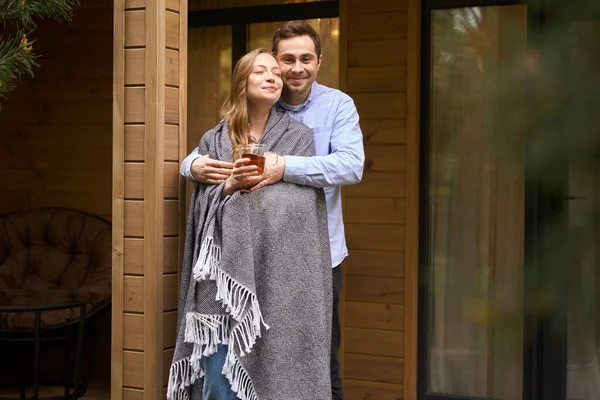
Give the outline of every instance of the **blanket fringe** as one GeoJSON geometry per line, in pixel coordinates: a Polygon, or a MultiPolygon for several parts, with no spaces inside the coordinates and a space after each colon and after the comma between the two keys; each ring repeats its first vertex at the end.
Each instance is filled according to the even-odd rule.
{"type": "Polygon", "coordinates": [[[267,329],[271,328],[264,321],[256,295],[249,289],[232,278],[219,267],[221,256],[220,248],[214,242],[212,238],[207,236],[203,241],[200,251],[200,255],[193,271],[193,275],[196,280],[204,280],[208,278],[215,281],[217,286],[217,294],[215,300],[221,301],[229,315],[239,323],[231,333],[231,345],[237,344],[241,356],[250,352],[258,337],[261,337],[261,324],[267,329]]]}
{"type": "MultiPolygon", "coordinates": [[[[250,377],[244,367],[242,366],[233,349],[229,348],[224,367],[223,372],[231,385],[231,389],[236,393],[238,398],[242,400],[259,400],[250,377]]],[[[191,400],[188,392],[186,388],[194,383],[197,378],[193,378],[193,369],[189,359],[185,358],[173,364],[171,367],[169,382],[167,393],[167,398],[171,400],[191,400]]]]}
{"type": "Polygon", "coordinates": [[[258,400],[251,378],[240,362],[236,353],[236,347],[241,357],[250,352],[257,339],[261,336],[261,325],[269,329],[263,318],[256,294],[235,280],[220,268],[221,250],[211,237],[206,237],[201,245],[200,254],[192,272],[194,279],[198,281],[209,279],[215,281],[217,288],[216,301],[220,301],[228,314],[209,315],[190,312],[186,314],[184,341],[194,344],[192,355],[176,362],[171,367],[168,390],[168,398],[174,400],[189,400],[189,396],[185,388],[191,385],[199,378],[204,376],[201,363],[202,358],[214,354],[221,343],[229,346],[226,361],[222,372],[230,382],[232,389],[241,400],[258,400]]]}
{"type": "Polygon", "coordinates": [[[189,400],[189,396],[185,388],[194,384],[197,379],[202,378],[205,374],[201,362],[202,357],[207,357],[217,352],[219,343],[228,344],[227,338],[229,333],[229,319],[227,315],[219,315],[201,314],[194,312],[190,312],[186,314],[186,322],[184,336],[184,342],[193,343],[193,351],[191,356],[180,360],[171,365],[167,393],[167,398],[173,400],[189,400]]]}
{"type": "Polygon", "coordinates": [[[190,400],[190,398],[186,388],[194,384],[196,380],[204,375],[202,371],[195,371],[187,357],[171,364],[167,392],[167,399],[174,400],[190,400]]]}
{"type": "Polygon", "coordinates": [[[208,277],[214,281],[216,278],[216,271],[221,259],[220,246],[215,245],[212,237],[207,236],[202,243],[199,256],[193,270],[193,276],[196,281],[204,280],[208,277]]]}
{"type": "Polygon", "coordinates": [[[188,312],[186,316],[186,321],[184,337],[185,342],[197,344],[206,346],[202,353],[199,349],[203,346],[195,346],[192,361],[194,361],[194,356],[198,357],[198,362],[201,355],[206,356],[214,354],[217,350],[218,344],[229,345],[228,336],[230,331],[228,315],[220,314],[214,315],[204,314],[200,314],[196,312],[188,312]]]}
{"type": "Polygon", "coordinates": [[[219,269],[216,274],[217,276],[216,280],[218,289],[217,300],[221,301],[232,318],[238,322],[232,329],[229,344],[233,345],[237,344],[241,357],[250,352],[257,338],[261,337],[261,323],[268,330],[270,327],[264,321],[256,295],[239,283],[234,280],[223,271],[219,269]]]}
{"type": "Polygon", "coordinates": [[[223,371],[231,386],[231,389],[236,393],[238,398],[242,400],[259,400],[254,388],[252,381],[245,368],[241,364],[234,351],[233,348],[229,348],[223,371]]]}

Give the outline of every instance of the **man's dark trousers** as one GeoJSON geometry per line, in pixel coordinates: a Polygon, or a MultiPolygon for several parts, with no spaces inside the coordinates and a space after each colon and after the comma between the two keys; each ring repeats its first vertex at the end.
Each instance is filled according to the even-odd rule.
{"type": "Polygon", "coordinates": [[[339,265],[332,269],[333,299],[332,331],[331,352],[331,374],[332,396],[332,400],[343,400],[343,386],[338,355],[341,338],[341,331],[339,313],[339,305],[340,293],[342,289],[342,269],[341,265],[339,265]]]}

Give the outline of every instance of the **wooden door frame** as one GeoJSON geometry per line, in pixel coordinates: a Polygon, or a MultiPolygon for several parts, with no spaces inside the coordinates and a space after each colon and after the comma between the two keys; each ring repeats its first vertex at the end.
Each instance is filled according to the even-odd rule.
{"type": "Polygon", "coordinates": [[[185,181],[178,173],[180,160],[186,155],[187,84],[187,0],[113,0],[113,181],[112,327],[111,340],[111,400],[144,398],[156,400],[165,398],[167,378],[175,342],[175,326],[178,289],[178,270],[183,246],[185,225],[185,181]]]}
{"type": "Polygon", "coordinates": [[[404,399],[417,400],[418,363],[418,313],[419,247],[420,195],[419,190],[420,170],[420,155],[421,69],[421,0],[407,0],[407,104],[406,129],[406,202],[405,269],[404,316],[405,321],[404,344],[404,374],[403,381],[404,399]]]}

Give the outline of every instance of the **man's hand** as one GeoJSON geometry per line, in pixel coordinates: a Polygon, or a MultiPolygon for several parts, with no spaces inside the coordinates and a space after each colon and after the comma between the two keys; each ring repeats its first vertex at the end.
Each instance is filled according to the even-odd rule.
{"type": "Polygon", "coordinates": [[[274,153],[267,153],[266,156],[265,167],[265,171],[261,181],[250,189],[252,191],[260,190],[259,189],[268,185],[276,183],[282,180],[284,175],[285,167],[285,158],[274,153]]]}
{"type": "Polygon", "coordinates": [[[226,179],[232,174],[233,167],[233,163],[211,159],[208,154],[194,160],[191,166],[191,173],[197,181],[207,184],[219,184],[226,179]]]}

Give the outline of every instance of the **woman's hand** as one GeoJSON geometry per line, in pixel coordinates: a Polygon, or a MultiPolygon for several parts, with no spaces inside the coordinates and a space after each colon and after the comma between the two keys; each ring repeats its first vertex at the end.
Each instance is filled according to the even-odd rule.
{"type": "Polygon", "coordinates": [[[261,188],[278,182],[282,180],[285,170],[285,157],[270,152],[266,154],[266,159],[265,172],[258,181],[258,183],[249,190],[254,191],[261,189],[261,188]]]}
{"type": "Polygon", "coordinates": [[[239,190],[249,188],[255,185],[262,180],[262,175],[258,175],[258,168],[254,165],[249,165],[250,160],[247,158],[242,158],[237,160],[233,164],[232,174],[225,180],[225,185],[223,189],[223,197],[229,195],[230,195],[239,190]]]}

